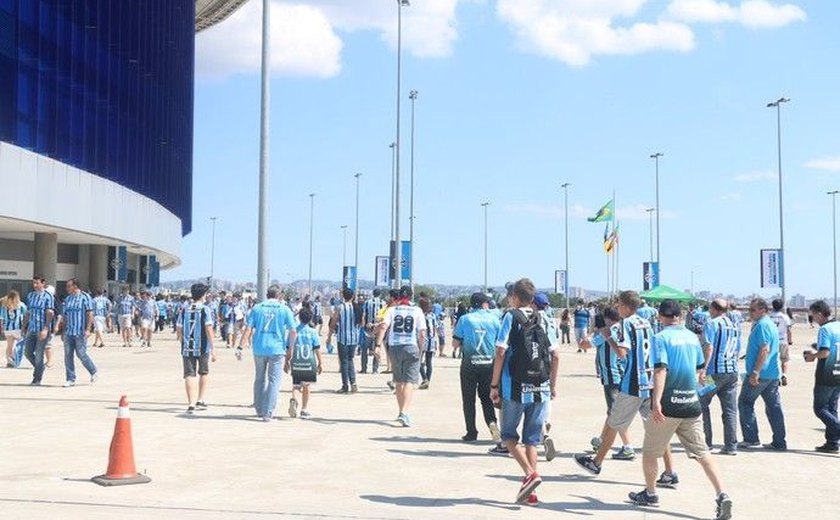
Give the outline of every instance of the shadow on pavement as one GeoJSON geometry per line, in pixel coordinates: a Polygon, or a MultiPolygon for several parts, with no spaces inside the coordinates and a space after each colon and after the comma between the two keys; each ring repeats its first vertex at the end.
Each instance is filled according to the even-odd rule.
{"type": "Polygon", "coordinates": [[[373,437],[369,440],[380,442],[413,443],[449,444],[469,446],[491,445],[496,444],[489,440],[485,441],[466,442],[460,439],[452,438],[443,439],[435,438],[425,438],[413,436],[407,437],[393,436],[395,437],[373,437]]]}
{"type": "MultiPolygon", "coordinates": [[[[607,484],[629,486],[639,486],[639,482],[626,482],[607,480],[592,476],[573,474],[548,475],[542,472],[540,475],[543,482],[580,482],[596,484],[607,484]]],[[[501,479],[513,482],[521,482],[522,477],[519,475],[497,475],[487,475],[488,478],[501,479]]],[[[545,468],[545,466],[540,467],[545,468]]]]}
{"type": "Polygon", "coordinates": [[[406,496],[398,497],[392,497],[380,495],[360,495],[361,499],[373,502],[408,507],[429,508],[452,507],[460,505],[474,506],[476,505],[490,507],[512,511],[516,511],[523,508],[519,505],[493,500],[474,498],[435,498],[406,496]]]}
{"type": "Polygon", "coordinates": [[[325,425],[342,424],[369,424],[387,426],[398,428],[403,428],[399,425],[394,421],[377,420],[355,419],[340,419],[332,418],[328,419],[320,418],[310,418],[306,421],[325,425]]]}
{"type": "Polygon", "coordinates": [[[592,497],[576,495],[570,495],[570,496],[584,500],[584,502],[540,502],[539,508],[559,512],[572,514],[585,515],[589,516],[595,512],[615,512],[636,511],[643,512],[645,519],[650,515],[660,515],[672,518],[678,518],[688,520],[707,520],[703,517],[699,517],[658,508],[643,508],[629,503],[607,503],[592,497]]]}
{"type": "Polygon", "coordinates": [[[461,452],[437,450],[408,450],[388,449],[387,451],[391,453],[413,456],[428,457],[454,458],[473,457],[480,457],[484,458],[488,457],[487,452],[461,452]]]}

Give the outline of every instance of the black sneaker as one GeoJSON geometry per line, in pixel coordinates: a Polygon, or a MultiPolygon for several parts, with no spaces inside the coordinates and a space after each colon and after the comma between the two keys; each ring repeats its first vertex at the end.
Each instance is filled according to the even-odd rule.
{"type": "Polygon", "coordinates": [[[188,415],[192,415],[195,413],[196,409],[197,408],[193,406],[189,406],[186,411],[187,416],[188,415]]]}
{"type": "Polygon", "coordinates": [[[465,442],[473,442],[477,440],[477,433],[475,434],[465,434],[465,435],[461,437],[461,440],[465,442]]]}
{"type": "Polygon", "coordinates": [[[349,391],[347,387],[342,387],[336,392],[339,394],[348,394],[349,392],[349,391]]]}
{"type": "Polygon", "coordinates": [[[787,447],[785,446],[779,446],[772,443],[766,443],[762,445],[763,449],[774,451],[787,451],[787,447]]]}
{"type": "Polygon", "coordinates": [[[196,403],[196,409],[201,410],[207,410],[208,407],[206,403],[200,401],[196,403]]]}
{"type": "Polygon", "coordinates": [[[576,454],[574,457],[576,463],[581,467],[594,475],[599,475],[602,467],[597,464],[592,456],[584,454],[576,454]]]}
{"type": "Polygon", "coordinates": [[[728,520],[732,518],[732,501],[728,495],[722,492],[716,499],[716,515],[715,520],[728,520]]]}
{"type": "Polygon", "coordinates": [[[679,483],[679,479],[677,474],[673,473],[663,472],[660,476],[656,483],[656,487],[675,489],[679,483]]]}
{"type": "Polygon", "coordinates": [[[488,450],[488,453],[492,455],[505,456],[509,456],[509,451],[504,445],[498,444],[492,448],[488,450]]]}
{"type": "Polygon", "coordinates": [[[824,445],[819,446],[815,447],[815,451],[823,453],[836,454],[840,453],[840,448],[838,448],[838,445],[826,442],[824,445]]]}
{"type": "Polygon", "coordinates": [[[659,507],[659,497],[654,494],[650,494],[647,489],[643,489],[643,490],[637,493],[631,492],[628,496],[629,498],[635,505],[647,507],[659,507]]]}

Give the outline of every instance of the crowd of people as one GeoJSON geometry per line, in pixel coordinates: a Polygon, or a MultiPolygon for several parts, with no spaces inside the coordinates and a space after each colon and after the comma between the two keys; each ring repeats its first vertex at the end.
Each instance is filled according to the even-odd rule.
{"type": "MultiPolygon", "coordinates": [[[[551,402],[557,395],[560,346],[569,343],[572,327],[578,352],[595,351],[597,376],[603,390],[607,418],[591,441],[591,451],[573,457],[585,471],[598,476],[606,459],[631,460],[636,457],[628,430],[638,413],[646,430],[642,441],[644,489],[628,494],[631,501],[643,507],[659,504],[658,487],[674,488],[680,483],[669,444],[675,434],[689,456],[699,462],[716,493],[716,519],[732,518],[732,504],[713,458],[713,424],[709,406],[716,395],[721,404],[724,442],[714,453],[729,456],[758,447],[778,451],[788,450],[780,387],[788,384],[787,368],[792,340],[791,320],[781,301],[751,300],[748,310],[751,326],[747,338],[742,338],[743,316],[732,303],[720,299],[684,310],[675,300],[662,300],[655,309],[630,290],[603,306],[579,304],[558,314],[551,310],[548,297],[526,278],[507,285],[507,295],[499,302],[485,293],[475,293],[449,316],[440,303],[421,293],[416,300],[409,286],[387,292],[377,289],[362,302],[350,288],[324,305],[319,297],[288,300],[279,287],[271,287],[259,304],[237,293],[212,295],[205,284],[193,284],[189,298],[167,298],[142,291],[135,296],[126,289],[113,301],[98,289],[91,298],[74,279],[66,281],[66,296],[57,306],[53,290],[42,277],[35,277],[25,301],[13,291],[0,301],[0,330],[7,338],[7,366],[18,366],[20,350],[34,368],[32,385],[40,385],[49,359],[49,346],[54,336],[63,338],[67,387],[76,384],[74,360],[77,356],[94,382],[100,373],[87,351],[89,337],[101,348],[105,332],[116,330],[127,349],[137,338],[141,348],[151,348],[153,333],[172,325],[180,342],[188,416],[205,409],[211,363],[216,359],[216,336],[241,359],[244,348],[252,351],[255,368],[253,406],[258,417],[268,423],[276,415],[283,373],[291,374],[293,388],[288,410],[290,417],[310,418],[311,387],[323,370],[322,335],[325,324],[327,352],[335,341],[341,378],[340,395],[358,392],[355,355],[361,355],[360,373],[390,373],[389,387],[395,392],[398,425],[412,427],[410,414],[414,388],[430,388],[435,357],[446,355],[445,319],[452,319],[452,355],[460,359],[460,382],[466,442],[477,441],[476,400],[480,402],[483,420],[495,444],[490,453],[512,456],[524,474],[516,502],[537,505],[536,489],[542,481],[537,468],[540,445],[548,461],[557,455],[550,433],[551,402]],[[772,437],[762,446],[754,406],[760,397],[764,402],[772,437]],[[658,458],[663,458],[665,472],[658,472],[658,458]]],[[[821,453],[839,453],[840,435],[837,406],[840,395],[840,326],[823,300],[810,305],[809,316],[820,327],[811,349],[802,353],[805,362],[816,362],[813,410],[826,427],[824,444],[814,448],[821,453]]]]}

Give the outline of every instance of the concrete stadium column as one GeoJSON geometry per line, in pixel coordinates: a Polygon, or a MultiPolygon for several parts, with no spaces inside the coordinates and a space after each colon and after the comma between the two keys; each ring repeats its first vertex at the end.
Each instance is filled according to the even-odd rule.
{"type": "Polygon", "coordinates": [[[78,262],[76,268],[76,277],[82,289],[86,291],[90,290],[90,246],[86,245],[78,245],[78,262]]]}
{"type": "Polygon", "coordinates": [[[46,279],[48,284],[55,285],[57,273],[57,233],[35,233],[34,242],[34,275],[41,275],[46,279]]]}
{"type": "Polygon", "coordinates": [[[106,245],[90,245],[89,264],[89,286],[91,290],[98,288],[107,289],[108,257],[108,250],[106,245]]]}

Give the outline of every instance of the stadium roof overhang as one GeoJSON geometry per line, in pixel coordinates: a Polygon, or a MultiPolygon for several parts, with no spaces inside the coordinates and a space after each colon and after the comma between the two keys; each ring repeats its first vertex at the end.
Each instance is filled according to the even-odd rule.
{"type": "Polygon", "coordinates": [[[242,6],[248,0],[196,0],[195,5],[195,31],[199,32],[224,20],[242,6]]]}

